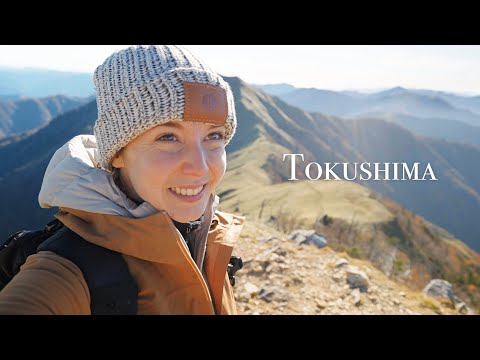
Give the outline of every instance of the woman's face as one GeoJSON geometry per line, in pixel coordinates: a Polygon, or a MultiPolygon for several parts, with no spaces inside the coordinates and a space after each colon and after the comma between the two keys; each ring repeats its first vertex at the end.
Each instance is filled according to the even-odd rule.
{"type": "Polygon", "coordinates": [[[127,196],[138,203],[146,201],[160,211],[165,210],[171,218],[179,222],[196,221],[204,212],[210,196],[224,175],[226,167],[226,156],[224,142],[225,126],[199,122],[179,121],[160,125],[143,133],[128,144],[112,161],[113,167],[120,168],[120,178],[127,196]]]}

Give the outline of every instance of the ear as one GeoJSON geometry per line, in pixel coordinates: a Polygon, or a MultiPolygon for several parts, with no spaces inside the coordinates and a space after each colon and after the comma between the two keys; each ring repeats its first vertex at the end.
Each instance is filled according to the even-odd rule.
{"type": "Polygon", "coordinates": [[[113,167],[117,168],[121,168],[125,167],[125,163],[122,154],[120,154],[122,153],[118,154],[113,158],[112,163],[111,163],[113,167]]]}

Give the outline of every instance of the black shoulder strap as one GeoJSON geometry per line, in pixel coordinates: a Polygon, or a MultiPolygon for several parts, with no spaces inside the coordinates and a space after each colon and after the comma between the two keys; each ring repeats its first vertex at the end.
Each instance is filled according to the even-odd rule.
{"type": "Polygon", "coordinates": [[[87,241],[64,225],[63,227],[38,247],[38,251],[52,251],[76,264],[82,272],[89,288],[91,299],[91,309],[92,315],[127,314],[133,315],[137,313],[137,304],[138,290],[137,285],[130,273],[127,265],[120,253],[98,246],[87,241]]]}

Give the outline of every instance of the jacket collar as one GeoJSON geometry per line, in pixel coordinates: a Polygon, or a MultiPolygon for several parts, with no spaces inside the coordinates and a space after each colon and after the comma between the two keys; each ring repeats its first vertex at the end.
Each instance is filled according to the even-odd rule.
{"type": "MultiPolygon", "coordinates": [[[[142,218],[132,218],[115,215],[94,213],[71,208],[62,207],[55,217],[72,230],[90,242],[117,252],[149,261],[168,264],[174,264],[182,261],[183,253],[181,247],[185,246],[183,238],[166,211],[161,211],[142,218]]],[[[226,212],[220,217],[214,213],[216,194],[212,193],[205,219],[206,219],[193,233],[204,238],[204,246],[207,241],[219,244],[223,242],[232,248],[239,234],[230,229],[230,222],[238,223],[241,216],[225,216],[226,212]],[[208,236],[210,232],[214,232],[219,224],[215,237],[208,236]]]]}

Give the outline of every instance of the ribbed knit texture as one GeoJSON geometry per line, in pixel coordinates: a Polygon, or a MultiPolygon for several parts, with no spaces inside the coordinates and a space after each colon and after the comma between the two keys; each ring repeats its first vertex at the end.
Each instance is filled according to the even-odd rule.
{"type": "Polygon", "coordinates": [[[154,45],[152,46],[135,46],[114,53],[110,56],[95,70],[93,79],[96,91],[98,111],[98,118],[94,127],[94,134],[97,140],[99,156],[99,167],[112,171],[111,161],[117,152],[142,133],[158,125],[171,121],[183,121],[184,115],[185,96],[183,82],[194,82],[222,87],[226,90],[228,111],[226,122],[225,146],[229,143],[236,130],[236,118],[233,95],[229,85],[219,75],[214,72],[201,60],[183,47],[167,45],[154,45]]]}

